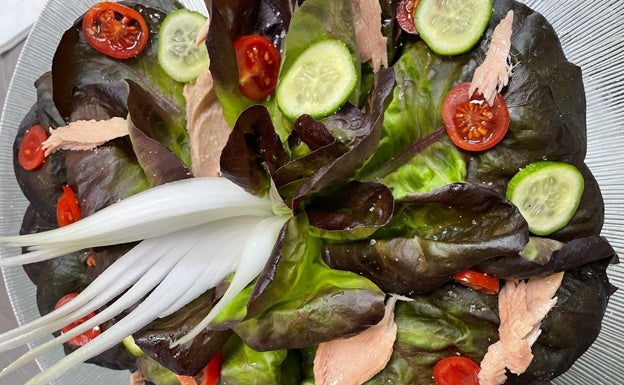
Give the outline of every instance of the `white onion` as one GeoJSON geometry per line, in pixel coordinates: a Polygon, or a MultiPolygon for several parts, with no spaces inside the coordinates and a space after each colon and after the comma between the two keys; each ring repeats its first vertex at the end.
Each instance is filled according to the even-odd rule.
{"type": "Polygon", "coordinates": [[[272,215],[271,202],[267,199],[259,198],[249,194],[226,178],[210,177],[186,179],[157,186],[129,197],[69,225],[45,232],[0,238],[0,241],[20,246],[73,247],[73,251],[91,247],[104,246],[131,242],[163,235],[205,223],[234,216],[259,216],[264,217],[272,215]]]}
{"type": "Polygon", "coordinates": [[[274,216],[264,219],[256,225],[246,242],[244,250],[242,252],[240,263],[230,284],[224,294],[211,310],[207,316],[186,335],[174,343],[175,346],[189,342],[211,323],[216,317],[263,269],[271,255],[275,244],[282,228],[288,217],[283,217],[274,216]]]}

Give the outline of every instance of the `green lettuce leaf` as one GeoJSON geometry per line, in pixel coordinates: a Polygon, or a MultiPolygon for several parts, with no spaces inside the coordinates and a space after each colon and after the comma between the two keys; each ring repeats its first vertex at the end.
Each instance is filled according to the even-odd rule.
{"type": "Polygon", "coordinates": [[[367,279],[353,273],[331,269],[324,264],[320,258],[320,242],[308,236],[307,230],[308,226],[305,216],[301,215],[289,221],[280,236],[272,257],[267,264],[267,268],[258,277],[247,307],[248,318],[232,328],[248,346],[260,351],[299,348],[315,345],[322,342],[353,334],[377,322],[383,317],[385,294],[367,279]]]}
{"type": "Polygon", "coordinates": [[[432,376],[432,369],[436,362],[445,357],[461,354],[479,362],[487,350],[489,345],[498,339],[497,297],[481,293],[453,283],[449,283],[433,290],[428,294],[412,296],[410,301],[398,301],[395,310],[395,320],[398,331],[393,353],[389,364],[366,385],[401,384],[435,385],[432,376]]]}
{"type": "Polygon", "coordinates": [[[464,157],[456,147],[450,143],[442,127],[441,108],[444,97],[455,81],[463,75],[464,67],[469,59],[466,55],[452,58],[434,55],[422,41],[408,45],[393,67],[396,75],[396,82],[391,101],[383,116],[383,127],[379,144],[374,154],[358,174],[359,179],[381,181],[394,191],[395,197],[399,198],[411,192],[422,192],[451,183],[464,181],[466,174],[466,167],[464,157]]]}
{"type": "Polygon", "coordinates": [[[158,385],[179,385],[180,382],[176,374],[163,366],[149,356],[144,355],[137,358],[137,368],[141,373],[151,384],[158,385]]]}
{"type": "Polygon", "coordinates": [[[245,344],[238,338],[232,337],[223,348],[224,357],[221,373],[220,383],[224,385],[247,384],[254,385],[295,384],[299,384],[298,377],[295,373],[283,370],[284,363],[288,361],[289,352],[285,350],[279,350],[260,352],[254,350],[245,344]]]}
{"type": "Polygon", "coordinates": [[[395,198],[399,199],[411,193],[426,192],[445,185],[464,181],[466,176],[466,164],[463,156],[452,148],[449,139],[445,137],[438,142],[432,144],[422,150],[415,155],[407,162],[398,167],[395,171],[381,178],[381,182],[390,187],[395,198]]]}

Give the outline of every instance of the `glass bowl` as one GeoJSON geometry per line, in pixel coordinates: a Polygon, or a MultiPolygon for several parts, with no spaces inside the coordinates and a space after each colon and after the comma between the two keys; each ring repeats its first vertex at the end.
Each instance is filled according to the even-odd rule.
{"type": "MultiPolygon", "coordinates": [[[[588,145],[586,162],[599,182],[605,203],[605,220],[603,232],[618,253],[624,255],[624,135],[624,72],[624,2],[617,0],[602,0],[594,2],[575,0],[527,0],[522,1],[542,14],[554,25],[569,60],[582,68],[587,100],[587,125],[588,145]]],[[[23,214],[27,205],[14,177],[12,163],[12,146],[17,126],[36,98],[34,80],[50,68],[55,48],[62,34],[95,0],[50,0],[29,36],[22,52],[9,88],[0,126],[0,234],[16,234],[19,230],[23,214]]],[[[605,317],[601,333],[594,345],[562,376],[554,380],[552,384],[573,385],[616,384],[622,382],[621,365],[624,361],[624,290],[619,290],[611,298],[605,317]]],[[[21,324],[39,316],[35,300],[35,288],[20,268],[5,268],[2,272],[7,292],[17,321],[21,324]]],[[[84,364],[52,383],[59,385],[78,385],[87,382],[92,385],[104,385],[128,383],[128,372],[103,369],[93,365],[84,364]]],[[[624,265],[616,265],[609,268],[610,281],[620,288],[624,287],[624,265]]],[[[38,366],[44,369],[63,355],[60,349],[38,360],[38,366]]],[[[199,0],[181,1],[191,8],[205,11],[204,1],[199,0]]],[[[0,257],[17,254],[19,249],[0,245],[0,257]]]]}

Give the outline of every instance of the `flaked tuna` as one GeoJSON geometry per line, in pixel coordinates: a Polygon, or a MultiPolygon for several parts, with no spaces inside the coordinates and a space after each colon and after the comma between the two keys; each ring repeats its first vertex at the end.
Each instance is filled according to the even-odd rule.
{"type": "Polygon", "coordinates": [[[222,108],[213,89],[213,78],[207,67],[193,83],[186,84],[184,88],[184,95],[187,107],[186,114],[191,156],[191,166],[192,172],[196,177],[205,176],[220,176],[220,167],[219,163],[222,150],[229,136],[231,129],[225,121],[222,108]]]}
{"type": "Polygon", "coordinates": [[[72,122],[65,126],[59,127],[56,129],[50,129],[50,135],[48,139],[41,144],[46,156],[58,150],[89,150],[101,145],[113,139],[128,135],[128,120],[118,117],[114,117],[110,119],[97,121],[93,120],[80,120],[72,122]]]}
{"type": "Polygon", "coordinates": [[[499,334],[500,340],[490,346],[480,365],[479,380],[479,385],[499,385],[504,383],[506,379],[505,373],[506,369],[515,374],[521,374],[527,369],[533,358],[531,349],[541,332],[540,326],[542,321],[558,300],[554,295],[561,284],[564,272],[560,272],[546,277],[538,277],[532,278],[527,281],[517,281],[507,280],[499,295],[499,315],[500,319],[499,334]]]}
{"type": "Polygon", "coordinates": [[[397,327],[394,321],[394,307],[398,298],[393,296],[386,303],[384,316],[380,322],[352,337],[319,344],[314,361],[314,375],[316,385],[361,385],[382,370],[390,360],[392,353],[397,331],[397,327]]]}
{"type": "Polygon", "coordinates": [[[483,62],[474,72],[473,77],[469,91],[469,95],[473,95],[477,91],[481,93],[490,106],[493,105],[495,96],[506,86],[512,73],[512,69],[509,57],[511,45],[511,39],[513,19],[513,11],[509,11],[506,16],[496,27],[493,32],[486,56],[483,62]]]}
{"type": "Polygon", "coordinates": [[[354,22],[356,38],[361,62],[366,62],[370,60],[375,73],[382,67],[388,67],[387,48],[387,38],[383,36],[381,23],[382,17],[382,13],[380,5],[377,0],[353,0],[352,4],[354,16],[354,22]]]}

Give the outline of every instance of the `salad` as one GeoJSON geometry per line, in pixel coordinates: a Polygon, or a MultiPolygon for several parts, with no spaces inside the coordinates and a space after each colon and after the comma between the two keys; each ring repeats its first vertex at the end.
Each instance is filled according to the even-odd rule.
{"type": "Polygon", "coordinates": [[[568,369],[596,338],[613,287],[605,272],[618,257],[601,232],[604,208],[598,185],[584,162],[586,148],[584,91],[579,68],[566,60],[554,30],[542,16],[516,1],[500,0],[471,10],[478,21],[463,44],[447,46],[448,36],[440,35],[434,1],[359,2],[326,0],[237,2],[216,1],[209,6],[211,18],[204,45],[193,45],[205,19],[173,2],[148,0],[137,3],[102,3],[87,11],[61,38],[51,69],[36,82],[37,101],[22,123],[15,142],[15,175],[30,205],[24,217],[21,236],[5,236],[2,241],[24,246],[24,255],[0,260],[3,266],[21,263],[35,285],[42,319],[0,335],[0,347],[9,349],[58,330],[58,338],[30,352],[7,369],[12,370],[63,342],[67,357],[32,380],[32,384],[45,383],[82,361],[133,372],[133,379],[157,384],[214,383],[318,384],[325,383],[470,384],[545,384],[568,369]],[[498,40],[505,21],[511,34],[502,79],[489,97],[478,99],[467,89],[498,40]],[[126,23],[129,30],[116,45],[102,45],[100,24],[126,23]],[[378,16],[367,44],[361,43],[357,17],[370,21],[369,11],[378,16]],[[487,118],[473,127],[457,116],[466,105],[487,118]],[[519,325],[529,329],[511,342],[504,332],[519,325]],[[76,138],[90,127],[107,135],[76,138]],[[365,370],[353,364],[358,353],[364,358],[365,370]],[[262,52],[245,66],[245,54],[262,52]],[[525,302],[540,304],[538,312],[525,302]]]}

